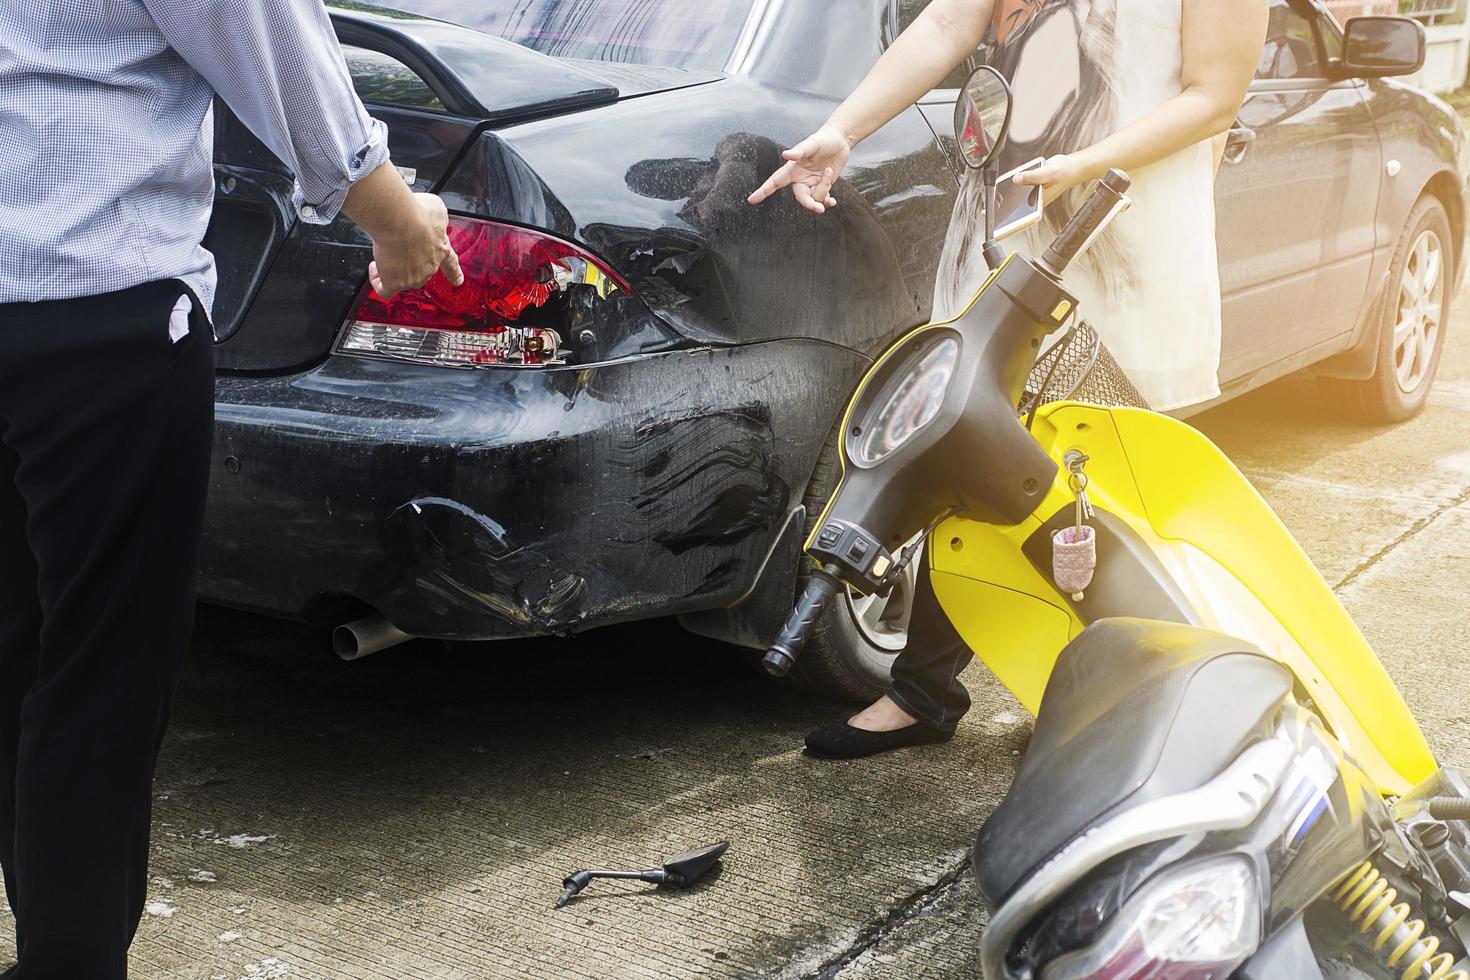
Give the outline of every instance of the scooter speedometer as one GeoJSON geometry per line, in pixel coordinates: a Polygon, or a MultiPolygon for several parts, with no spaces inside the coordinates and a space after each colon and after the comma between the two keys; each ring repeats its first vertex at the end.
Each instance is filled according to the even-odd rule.
{"type": "Polygon", "coordinates": [[[929,348],[913,355],[911,362],[900,367],[875,400],[875,407],[859,425],[860,438],[856,441],[854,459],[861,464],[872,465],[889,456],[935,419],[942,406],[959,359],[960,343],[956,336],[948,336],[929,348]]]}

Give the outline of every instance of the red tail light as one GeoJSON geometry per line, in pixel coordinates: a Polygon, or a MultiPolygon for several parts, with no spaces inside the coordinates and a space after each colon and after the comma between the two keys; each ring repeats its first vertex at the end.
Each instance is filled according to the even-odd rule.
{"type": "Polygon", "coordinates": [[[337,350],[342,352],[437,364],[526,366],[565,363],[569,354],[563,345],[571,298],[580,290],[601,301],[615,291],[632,292],[627,280],[578,246],[536,231],[485,220],[451,216],[448,233],[466,278],[462,286],[452,287],[441,271],[422,287],[384,300],[368,287],[349,316],[337,350]]]}

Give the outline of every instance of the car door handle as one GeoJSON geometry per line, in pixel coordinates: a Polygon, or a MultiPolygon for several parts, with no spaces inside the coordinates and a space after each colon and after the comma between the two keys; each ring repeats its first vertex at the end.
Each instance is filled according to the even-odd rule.
{"type": "Polygon", "coordinates": [[[1233,164],[1240,163],[1245,157],[1249,149],[1256,141],[1258,137],[1257,131],[1250,127],[1242,125],[1237,125],[1228,131],[1224,157],[1226,161],[1233,164]]]}

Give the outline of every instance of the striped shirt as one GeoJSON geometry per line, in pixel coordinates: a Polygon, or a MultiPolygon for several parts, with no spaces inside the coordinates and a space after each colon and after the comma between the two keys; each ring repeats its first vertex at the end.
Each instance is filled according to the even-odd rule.
{"type": "Polygon", "coordinates": [[[352,182],[387,160],[386,128],[368,115],[356,94],[322,0],[27,0],[0,5],[0,302],[38,301],[101,294],[160,279],[180,278],[210,310],[215,284],[213,257],[201,246],[213,205],[211,101],[216,93],[296,175],[295,205],[303,221],[326,224],[336,216],[352,182]]]}

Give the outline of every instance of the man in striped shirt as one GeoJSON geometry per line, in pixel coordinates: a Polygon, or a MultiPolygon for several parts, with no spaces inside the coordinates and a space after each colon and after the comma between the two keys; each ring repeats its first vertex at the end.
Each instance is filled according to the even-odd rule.
{"type": "Polygon", "coordinates": [[[145,897],[152,773],[189,634],[212,435],[213,349],[209,320],[215,281],[213,259],[201,244],[213,203],[211,103],[218,96],[294,171],[300,219],[323,224],[343,212],[374,237],[371,283],[383,295],[420,285],[441,268],[455,284],[462,280],[438,197],[412,194],[389,161],[385,130],[360,104],[321,0],[45,0],[0,5],[0,864],[16,921],[19,958],[4,980],[121,978],[145,897]]]}

